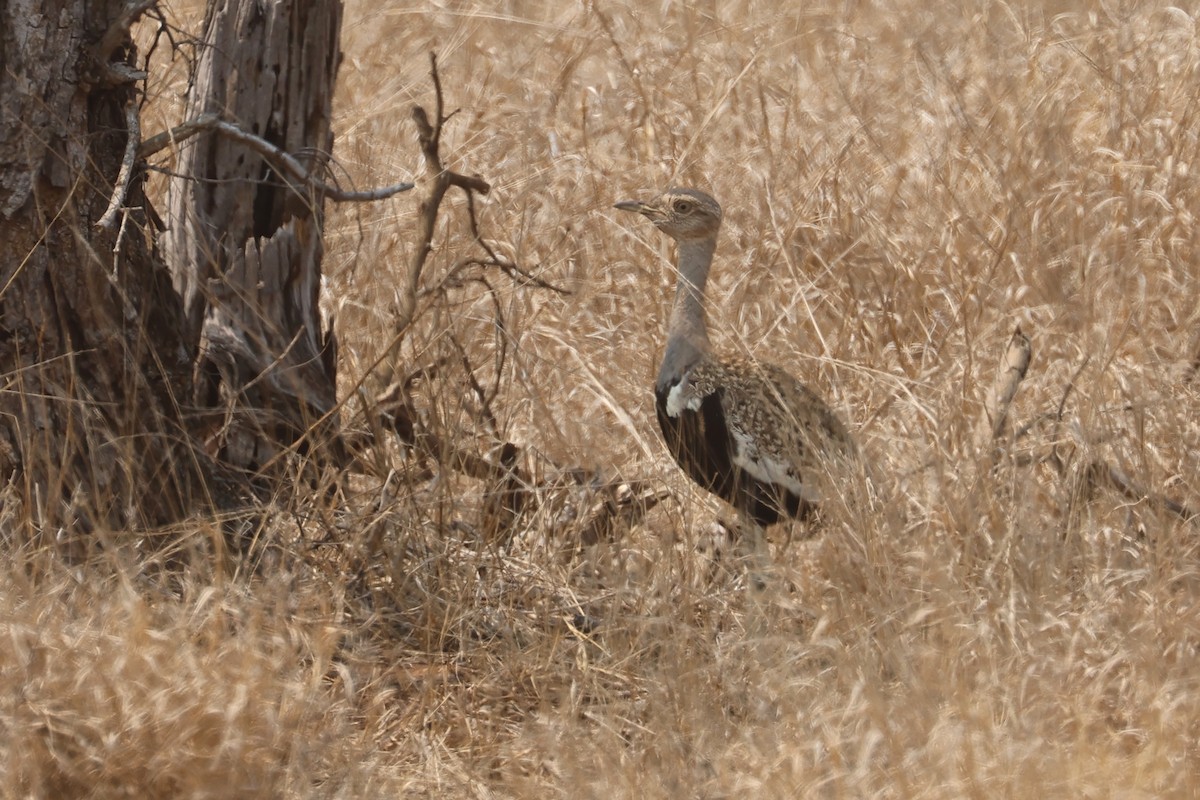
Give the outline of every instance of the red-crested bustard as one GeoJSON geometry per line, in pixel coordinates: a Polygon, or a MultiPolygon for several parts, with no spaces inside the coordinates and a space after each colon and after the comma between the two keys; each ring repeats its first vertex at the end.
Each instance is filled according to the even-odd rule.
{"type": "Polygon", "coordinates": [[[698,485],[728,502],[751,530],[754,556],[761,561],[766,553],[764,529],[786,517],[805,518],[824,494],[837,486],[847,466],[859,464],[858,449],[843,423],[821,398],[782,368],[749,358],[715,354],[711,348],[705,317],[705,292],[723,213],[716,199],[695,189],[671,188],[649,202],[622,201],[615,208],[641,214],[677,243],[677,283],[666,334],[666,343],[656,384],[656,412],[667,446],[679,465],[698,485]]]}

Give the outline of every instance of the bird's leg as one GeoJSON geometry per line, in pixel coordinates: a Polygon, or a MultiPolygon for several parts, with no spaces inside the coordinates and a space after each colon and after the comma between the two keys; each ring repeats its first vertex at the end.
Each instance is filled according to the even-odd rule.
{"type": "Polygon", "coordinates": [[[747,568],[747,586],[751,593],[760,595],[766,591],[772,570],[772,559],[765,529],[746,514],[739,512],[738,521],[741,534],[738,539],[739,549],[747,568]]]}
{"type": "Polygon", "coordinates": [[[747,515],[739,513],[739,524],[741,535],[738,540],[740,559],[745,565],[745,574],[747,601],[745,624],[746,633],[753,639],[765,634],[769,626],[771,599],[774,586],[773,565],[765,529],[747,515]]]}

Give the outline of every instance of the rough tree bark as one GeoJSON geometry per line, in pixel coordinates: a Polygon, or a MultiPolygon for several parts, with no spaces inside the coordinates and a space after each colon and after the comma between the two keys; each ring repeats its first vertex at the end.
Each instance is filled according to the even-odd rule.
{"type": "Polygon", "coordinates": [[[128,35],[130,24],[150,4],[113,0],[47,0],[39,4],[0,0],[0,376],[0,478],[20,489],[35,528],[59,538],[103,527],[158,523],[181,515],[206,493],[205,469],[188,447],[178,400],[190,390],[191,377],[187,354],[195,347],[180,324],[182,309],[167,272],[156,256],[140,176],[129,181],[122,212],[100,227],[136,125],[134,51],[128,35]]]}
{"type": "MultiPolygon", "coordinates": [[[[188,336],[199,338],[193,400],[198,406],[221,410],[207,434],[207,451],[225,461],[253,471],[268,463],[278,452],[304,436],[336,403],[335,341],[331,329],[322,323],[318,306],[322,256],[323,198],[310,187],[299,184],[253,149],[218,132],[206,132],[182,144],[167,199],[167,228],[161,246],[183,300],[188,336]]],[[[228,0],[209,5],[202,50],[186,108],[189,119],[216,114],[298,158],[310,172],[320,173],[332,147],[331,100],[340,54],[341,3],[321,0],[228,0]]]]}
{"type": "MultiPolygon", "coordinates": [[[[138,149],[137,62],[128,30],[154,0],[0,0],[0,479],[20,490],[35,529],[56,537],[165,522],[241,499],[217,456],[254,468],[334,406],[334,343],[318,317],[322,212],[316,189],[290,186],[260,156],[227,138],[206,133],[184,145],[177,171],[196,175],[171,185],[170,271],[158,253],[159,231],[144,196],[143,171],[133,166],[138,149]],[[208,433],[210,448],[197,447],[197,435],[208,433]]],[[[210,111],[318,167],[329,151],[331,93],[339,56],[340,2],[231,0],[211,6],[202,58],[189,106],[191,113],[210,111]]]]}

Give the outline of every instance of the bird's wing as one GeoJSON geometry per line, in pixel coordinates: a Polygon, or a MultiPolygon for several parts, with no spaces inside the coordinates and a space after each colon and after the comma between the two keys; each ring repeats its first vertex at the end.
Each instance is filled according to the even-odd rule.
{"type": "Polygon", "coordinates": [[[783,516],[801,517],[822,494],[818,489],[825,482],[814,478],[822,467],[818,459],[806,457],[819,451],[804,439],[805,425],[796,421],[796,415],[804,411],[789,408],[783,394],[755,364],[705,359],[657,390],[657,414],[668,448],[686,473],[701,486],[745,512],[762,527],[773,524],[783,516]]]}
{"type": "Polygon", "coordinates": [[[721,386],[722,410],[731,441],[730,458],[733,465],[759,481],[781,487],[807,503],[820,501],[824,475],[840,455],[853,456],[854,444],[841,422],[818,396],[781,368],[744,359],[734,358],[704,363],[698,367],[692,379],[698,391],[721,386]]]}

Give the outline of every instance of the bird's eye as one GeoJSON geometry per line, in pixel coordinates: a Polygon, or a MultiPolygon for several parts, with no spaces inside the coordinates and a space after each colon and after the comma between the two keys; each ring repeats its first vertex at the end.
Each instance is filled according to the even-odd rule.
{"type": "Polygon", "coordinates": [[[674,210],[678,213],[688,213],[691,209],[691,204],[686,201],[676,201],[674,205],[674,210]]]}

